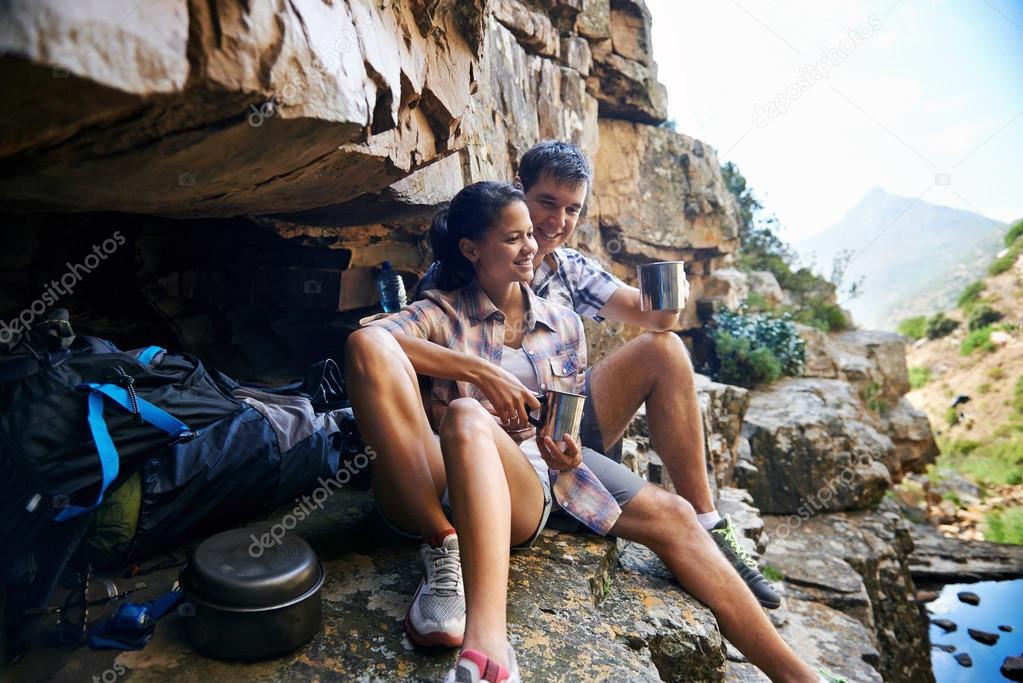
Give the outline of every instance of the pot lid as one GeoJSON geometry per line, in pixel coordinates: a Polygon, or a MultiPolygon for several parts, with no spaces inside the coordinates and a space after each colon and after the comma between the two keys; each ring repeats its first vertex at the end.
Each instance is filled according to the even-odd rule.
{"type": "Polygon", "coordinates": [[[216,604],[238,607],[262,607],[287,602],[303,595],[315,586],[320,576],[320,567],[314,552],[308,543],[294,533],[284,534],[279,543],[261,527],[249,527],[222,532],[208,538],[197,547],[181,576],[183,587],[197,597],[216,604]]]}

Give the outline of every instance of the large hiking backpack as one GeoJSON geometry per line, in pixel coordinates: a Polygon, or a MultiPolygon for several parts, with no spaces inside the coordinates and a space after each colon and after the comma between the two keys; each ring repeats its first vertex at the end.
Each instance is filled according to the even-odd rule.
{"type": "Polygon", "coordinates": [[[34,543],[40,531],[49,524],[67,522],[91,512],[102,503],[105,492],[114,484],[137,471],[145,457],[169,444],[194,438],[199,430],[243,408],[207,371],[198,359],[186,354],[168,354],[158,347],[123,353],[105,341],[80,336],[69,349],[52,353],[11,354],[0,357],[0,465],[5,476],[0,480],[0,567],[8,568],[15,556],[34,543]]]}

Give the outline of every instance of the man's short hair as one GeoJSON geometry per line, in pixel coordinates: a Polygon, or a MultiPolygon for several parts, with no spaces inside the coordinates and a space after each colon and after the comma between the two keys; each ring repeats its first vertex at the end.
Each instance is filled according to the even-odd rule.
{"type": "Polygon", "coordinates": [[[536,144],[522,156],[517,174],[524,190],[528,191],[530,187],[545,175],[560,183],[574,185],[585,183],[589,186],[592,181],[592,171],[588,161],[580,149],[571,143],[552,140],[547,140],[536,144]]]}

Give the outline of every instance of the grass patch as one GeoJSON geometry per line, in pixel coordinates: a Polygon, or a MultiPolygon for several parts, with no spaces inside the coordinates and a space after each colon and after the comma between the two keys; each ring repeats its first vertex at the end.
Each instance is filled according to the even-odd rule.
{"type": "Polygon", "coordinates": [[[967,312],[979,298],[980,294],[985,288],[984,282],[977,280],[968,285],[959,297],[957,301],[957,306],[965,312],[967,312]]]}
{"type": "Polygon", "coordinates": [[[986,374],[988,378],[994,381],[998,381],[1005,378],[1005,372],[1003,368],[999,366],[996,366],[989,369],[986,374]]]}
{"type": "Polygon", "coordinates": [[[924,337],[926,333],[927,321],[926,316],[915,316],[901,321],[896,329],[898,333],[911,339],[916,341],[924,337]]]}
{"type": "Polygon", "coordinates": [[[1023,237],[1023,218],[1011,226],[1004,237],[1004,243],[1006,247],[1011,247],[1021,235],[1023,237]]]}
{"type": "Polygon", "coordinates": [[[1005,272],[1012,267],[1023,248],[1023,239],[1017,237],[1008,249],[1008,252],[991,263],[988,268],[988,275],[995,276],[1005,272]]]}
{"type": "Polygon", "coordinates": [[[994,437],[984,442],[962,440],[938,441],[941,453],[937,461],[937,469],[952,469],[983,484],[1004,484],[1015,485],[1023,483],[1023,432],[1013,431],[1001,438],[994,437]]]}
{"type": "Polygon", "coordinates": [[[986,352],[994,352],[995,346],[990,339],[992,330],[992,326],[988,325],[970,332],[961,342],[959,351],[960,355],[967,356],[971,354],[974,350],[980,349],[986,352]]]}
{"type": "Polygon", "coordinates": [[[774,567],[766,564],[763,568],[763,574],[766,579],[773,582],[784,580],[784,575],[781,571],[774,567]]]}
{"type": "Polygon", "coordinates": [[[983,383],[977,387],[977,391],[981,394],[985,394],[989,393],[991,389],[991,385],[988,383],[983,383]]]}
{"type": "Polygon", "coordinates": [[[912,389],[918,389],[926,385],[931,380],[931,370],[926,367],[914,366],[909,368],[908,372],[910,385],[912,389]]]}
{"type": "Polygon", "coordinates": [[[1003,510],[996,510],[988,513],[985,518],[984,531],[985,539],[992,542],[1023,545],[1023,508],[1016,507],[1003,510]]]}

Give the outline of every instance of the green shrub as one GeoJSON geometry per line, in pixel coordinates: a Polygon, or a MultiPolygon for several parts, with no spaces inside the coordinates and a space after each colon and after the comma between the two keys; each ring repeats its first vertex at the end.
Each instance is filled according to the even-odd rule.
{"type": "Polygon", "coordinates": [[[1023,416],[1023,375],[1020,375],[1015,383],[1013,392],[1012,407],[1015,412],[1023,416]]]}
{"type": "Polygon", "coordinates": [[[977,391],[980,394],[986,394],[990,392],[991,388],[990,384],[985,382],[978,386],[977,391]]]}
{"type": "Polygon", "coordinates": [[[980,293],[984,290],[985,286],[984,281],[975,281],[967,286],[960,296],[957,302],[957,306],[965,312],[979,299],[980,293]]]}
{"type": "Polygon", "coordinates": [[[1023,545],[1023,509],[1018,507],[988,512],[985,518],[985,527],[984,532],[985,540],[997,543],[1023,545]]]}
{"type": "Polygon", "coordinates": [[[776,380],[781,374],[781,365],[777,358],[766,347],[754,348],[751,339],[736,337],[727,332],[720,332],[714,336],[715,350],[719,363],[715,379],[721,382],[747,387],[751,387],[760,384],[768,384],[776,380]]]}
{"type": "Polygon", "coordinates": [[[912,389],[918,389],[926,385],[931,380],[931,373],[930,368],[914,366],[909,368],[908,372],[910,385],[912,389]]]}
{"type": "Polygon", "coordinates": [[[1023,432],[1016,430],[1007,430],[1003,436],[989,438],[982,442],[967,440],[945,441],[939,436],[939,446],[941,453],[936,464],[936,470],[952,469],[982,484],[1001,484],[1015,485],[1023,481],[1023,432]]]}
{"type": "Polygon", "coordinates": [[[1005,375],[1004,369],[1000,366],[994,366],[987,371],[987,377],[992,380],[997,381],[1004,379],[1005,375]]]}
{"type": "Polygon", "coordinates": [[[1008,248],[1008,252],[990,264],[987,271],[990,276],[996,276],[1008,270],[1015,262],[1020,253],[1023,248],[1023,240],[1018,239],[1008,248]]]}
{"type": "Polygon", "coordinates": [[[1023,235],[1023,218],[1011,226],[1004,237],[1004,243],[1007,248],[1012,247],[1019,237],[1023,235]]]}
{"type": "Polygon", "coordinates": [[[946,410],[946,414],[945,416],[947,425],[950,427],[957,425],[960,421],[959,413],[955,407],[950,407],[946,410]]]}
{"type": "Polygon", "coordinates": [[[994,309],[988,303],[982,303],[973,307],[969,314],[968,325],[968,329],[972,331],[988,326],[1002,319],[1005,316],[1000,312],[994,309]]]}
{"type": "Polygon", "coordinates": [[[718,381],[748,387],[772,382],[782,375],[797,375],[802,371],[805,360],[805,342],[799,335],[788,315],[779,317],[766,313],[747,315],[744,307],[737,313],[724,308],[714,316],[711,335],[716,358],[711,372],[718,381]]]}
{"type": "Polygon", "coordinates": [[[927,322],[925,333],[928,339],[937,339],[946,336],[958,327],[959,323],[956,321],[945,317],[944,313],[939,312],[933,315],[927,322]]]}
{"type": "Polygon", "coordinates": [[[898,333],[915,341],[924,337],[926,333],[927,320],[925,316],[917,316],[905,319],[900,322],[897,328],[898,333]]]}
{"type": "Polygon", "coordinates": [[[880,397],[882,386],[876,382],[872,382],[860,391],[860,397],[865,403],[869,409],[876,413],[883,414],[887,412],[889,407],[888,402],[880,397]]]}
{"type": "Polygon", "coordinates": [[[966,356],[969,355],[978,348],[986,352],[991,352],[996,349],[990,338],[992,330],[991,326],[986,326],[971,332],[964,338],[960,345],[960,355],[966,356]]]}

